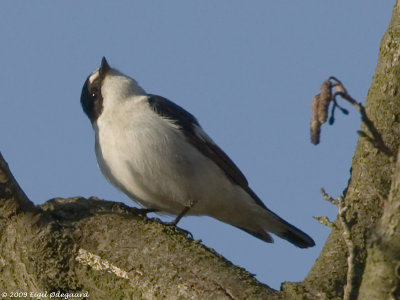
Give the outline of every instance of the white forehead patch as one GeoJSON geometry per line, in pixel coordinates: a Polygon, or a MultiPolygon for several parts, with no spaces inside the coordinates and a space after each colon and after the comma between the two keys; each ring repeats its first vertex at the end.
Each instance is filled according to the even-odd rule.
{"type": "Polygon", "coordinates": [[[93,81],[99,77],[99,68],[97,69],[91,74],[89,78],[89,82],[90,84],[94,82],[93,81]]]}

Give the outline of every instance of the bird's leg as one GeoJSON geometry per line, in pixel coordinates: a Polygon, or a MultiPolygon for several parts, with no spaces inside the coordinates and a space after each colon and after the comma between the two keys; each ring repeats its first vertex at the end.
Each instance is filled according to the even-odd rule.
{"type": "Polygon", "coordinates": [[[169,226],[176,226],[181,219],[189,210],[192,206],[192,205],[188,206],[185,206],[181,213],[176,217],[174,221],[170,222],[163,223],[166,225],[169,226]]]}
{"type": "Polygon", "coordinates": [[[140,215],[147,216],[148,213],[151,213],[159,211],[157,209],[149,208],[141,208],[131,207],[131,211],[135,213],[136,214],[140,215]]]}

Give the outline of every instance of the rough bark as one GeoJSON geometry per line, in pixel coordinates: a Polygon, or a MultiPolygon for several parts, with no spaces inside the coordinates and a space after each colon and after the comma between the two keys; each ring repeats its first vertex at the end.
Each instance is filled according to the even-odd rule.
{"type": "Polygon", "coordinates": [[[233,265],[211,249],[204,247],[201,243],[190,238],[185,232],[142,217],[123,204],[90,198],[51,199],[39,207],[35,207],[22,192],[9,171],[6,164],[0,154],[0,290],[9,294],[14,291],[27,291],[39,293],[62,292],[74,293],[87,291],[91,299],[159,299],[280,299],[279,293],[258,282],[254,277],[243,269],[233,265]]]}
{"type": "MultiPolygon", "coordinates": [[[[374,229],[382,215],[382,200],[388,197],[392,184],[392,178],[396,160],[378,151],[364,138],[359,138],[352,163],[351,174],[348,186],[344,192],[346,204],[349,208],[347,218],[352,224],[351,228],[352,240],[356,248],[356,253],[354,265],[355,269],[355,277],[352,283],[354,287],[352,291],[351,298],[356,300],[362,279],[366,276],[376,276],[372,269],[365,269],[369,241],[374,233],[374,229]]],[[[366,112],[380,133],[385,143],[393,153],[397,153],[399,148],[400,96],[399,92],[400,84],[400,65],[399,61],[400,49],[400,37],[399,16],[400,9],[398,1],[394,8],[392,18],[388,29],[381,41],[378,63],[366,101],[366,112]]],[[[343,232],[337,218],[336,223],[337,227],[331,233],[319,257],[304,281],[302,286],[312,295],[329,299],[342,298],[347,278],[347,261],[348,251],[343,239],[343,232]]],[[[368,132],[363,124],[361,130],[368,132]]],[[[373,299],[369,297],[360,299],[373,299]]]]}
{"type": "MultiPolygon", "coordinates": [[[[343,239],[343,230],[338,219],[319,257],[303,283],[284,283],[280,292],[260,283],[244,270],[233,265],[212,250],[191,239],[185,232],[142,217],[123,204],[84,198],[52,199],[40,206],[33,205],[19,187],[0,154],[0,291],[65,292],[88,292],[91,299],[252,299],[342,299],[347,282],[348,248],[343,239]]],[[[400,163],[398,157],[390,157],[378,151],[364,138],[360,138],[355,151],[348,186],[344,192],[348,220],[351,227],[351,238],[356,248],[354,263],[354,279],[351,283],[350,299],[400,299],[400,163]]],[[[400,25],[400,6],[398,0],[394,8],[391,23],[381,42],[378,64],[366,101],[366,112],[381,135],[387,147],[394,153],[398,153],[400,141],[400,25]]],[[[363,124],[362,130],[368,132],[363,124]]]]}
{"type": "Polygon", "coordinates": [[[370,243],[367,249],[367,257],[365,269],[362,279],[359,295],[360,299],[400,299],[400,203],[400,156],[398,155],[396,167],[393,177],[390,194],[388,198],[383,200],[383,214],[376,229],[372,232],[371,236],[370,243]]]}

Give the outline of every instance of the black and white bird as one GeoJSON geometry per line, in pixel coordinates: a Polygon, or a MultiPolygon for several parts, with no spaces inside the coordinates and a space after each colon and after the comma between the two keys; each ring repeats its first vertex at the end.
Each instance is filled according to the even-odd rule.
{"type": "Polygon", "coordinates": [[[110,67],[104,57],[100,67],[88,77],[82,89],[81,102],[84,111],[91,121],[95,134],[95,152],[99,166],[104,176],[116,187],[148,211],[165,213],[177,216],[173,224],[177,224],[183,215],[206,215],[237,227],[262,240],[269,243],[273,242],[270,232],[301,248],[315,246],[312,238],[268,209],[249,186],[246,178],[234,163],[203,130],[195,117],[178,105],[163,97],[146,93],[135,80],[110,67]]]}

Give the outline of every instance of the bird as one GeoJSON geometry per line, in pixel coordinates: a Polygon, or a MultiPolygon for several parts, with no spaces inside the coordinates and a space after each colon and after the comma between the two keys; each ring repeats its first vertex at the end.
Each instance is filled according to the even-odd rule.
{"type": "Polygon", "coordinates": [[[249,186],[247,179],[236,165],[202,128],[197,119],[182,107],[161,96],[146,93],[136,80],[111,67],[104,56],[100,66],[88,76],[83,86],[80,100],[83,110],[89,118],[95,134],[95,153],[100,170],[109,182],[142,207],[145,213],[152,212],[177,216],[169,225],[177,225],[181,218],[188,215],[209,216],[238,228],[268,243],[274,243],[271,233],[301,248],[313,247],[315,243],[311,237],[286,221],[270,210],[266,206],[249,186]]]}

